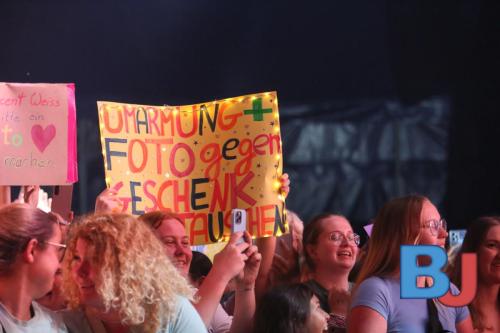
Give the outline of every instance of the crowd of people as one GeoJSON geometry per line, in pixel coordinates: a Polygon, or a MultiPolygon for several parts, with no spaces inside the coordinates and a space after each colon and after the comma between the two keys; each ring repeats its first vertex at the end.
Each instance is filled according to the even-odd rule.
{"type": "MultiPolygon", "coordinates": [[[[369,241],[360,249],[360,239],[345,216],[323,212],[304,225],[296,214],[288,211],[287,218],[290,232],[282,236],[253,240],[248,232],[235,232],[221,251],[215,255],[213,262],[201,253],[192,251],[183,220],[173,212],[155,211],[136,217],[115,211],[120,202],[113,190],[106,190],[97,198],[95,212],[67,221],[56,213],[40,211],[29,197],[34,192],[28,190],[26,203],[13,203],[2,187],[0,210],[0,332],[81,332],[85,333],[158,332],[241,332],[245,333],[346,332],[410,332],[500,332],[500,217],[482,217],[470,224],[462,246],[447,268],[452,294],[458,294],[461,287],[461,253],[477,254],[477,292],[469,306],[453,307],[442,304],[438,299],[406,299],[400,297],[401,245],[432,245],[446,248],[447,224],[431,201],[424,196],[412,195],[393,199],[384,204],[376,215],[369,241]]],[[[432,286],[432,277],[419,276],[416,282],[419,287],[432,286]]],[[[282,179],[282,191],[287,195],[290,183],[286,174],[282,179]]],[[[429,257],[420,256],[417,265],[429,265],[429,257]]]]}

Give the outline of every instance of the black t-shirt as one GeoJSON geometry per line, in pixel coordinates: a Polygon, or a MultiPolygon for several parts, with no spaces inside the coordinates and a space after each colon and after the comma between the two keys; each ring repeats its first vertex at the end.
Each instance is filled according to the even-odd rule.
{"type": "Polygon", "coordinates": [[[304,284],[308,286],[316,296],[318,299],[321,307],[326,313],[330,313],[330,307],[328,299],[329,293],[327,289],[326,289],[316,281],[312,279],[308,281],[304,283],[304,284]]]}

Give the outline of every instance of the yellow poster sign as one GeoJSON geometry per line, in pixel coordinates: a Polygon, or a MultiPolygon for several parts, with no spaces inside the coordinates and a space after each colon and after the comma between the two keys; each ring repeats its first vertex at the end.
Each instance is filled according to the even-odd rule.
{"type": "Polygon", "coordinates": [[[198,104],[181,106],[156,106],[138,105],[110,102],[98,102],[100,130],[107,186],[116,189],[123,204],[123,210],[137,215],[156,210],[174,211],[183,219],[192,244],[207,244],[224,240],[229,236],[231,227],[231,209],[238,208],[247,210],[247,230],[255,237],[263,237],[284,232],[286,228],[283,217],[284,199],[280,193],[280,177],[282,173],[282,152],[277,97],[276,92],[268,92],[198,104]]]}

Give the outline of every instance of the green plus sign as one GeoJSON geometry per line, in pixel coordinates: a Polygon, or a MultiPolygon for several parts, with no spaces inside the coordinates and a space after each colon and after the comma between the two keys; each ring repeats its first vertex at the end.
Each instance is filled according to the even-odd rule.
{"type": "Polygon", "coordinates": [[[264,109],[262,109],[262,98],[258,98],[253,101],[253,106],[252,104],[253,109],[245,110],[244,109],[244,114],[247,115],[252,115],[254,121],[263,121],[263,117],[264,113],[272,113],[272,108],[264,109]]]}

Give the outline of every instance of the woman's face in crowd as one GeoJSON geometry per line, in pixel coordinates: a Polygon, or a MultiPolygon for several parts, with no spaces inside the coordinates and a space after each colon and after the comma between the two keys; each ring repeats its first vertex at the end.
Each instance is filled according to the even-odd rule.
{"type": "Polygon", "coordinates": [[[75,281],[79,289],[81,302],[86,305],[96,307],[102,307],[101,299],[96,290],[97,270],[93,262],[93,258],[90,249],[89,243],[82,238],[77,239],[75,251],[72,260],[71,271],[73,280],[75,281]]]}
{"type": "Polygon", "coordinates": [[[334,267],[351,270],[355,263],[358,251],[358,247],[354,240],[348,240],[348,238],[352,237],[353,231],[351,226],[345,218],[340,216],[332,216],[324,219],[321,222],[322,231],[318,238],[317,244],[313,247],[311,256],[315,262],[315,266],[334,267]],[[332,233],[337,232],[342,234],[343,236],[340,241],[336,241],[332,240],[332,233]]]}
{"type": "Polygon", "coordinates": [[[183,276],[188,277],[189,269],[192,258],[191,244],[185,230],[184,226],[177,219],[165,219],[155,231],[157,237],[161,240],[164,245],[165,250],[172,262],[183,276]]]}
{"type": "Polygon", "coordinates": [[[500,226],[495,226],[490,228],[486,235],[477,252],[478,256],[478,263],[479,277],[480,281],[490,284],[500,284],[500,226]]]}
{"type": "Polygon", "coordinates": [[[294,251],[300,254],[302,254],[302,245],[303,233],[304,227],[302,221],[300,221],[296,215],[292,215],[290,212],[288,216],[287,214],[287,221],[289,224],[290,232],[292,239],[292,247],[294,251]]]}
{"type": "Polygon", "coordinates": [[[446,230],[440,227],[435,233],[430,227],[427,226],[428,222],[432,220],[436,221],[440,221],[441,217],[436,207],[429,201],[425,200],[423,204],[421,213],[420,222],[420,245],[437,245],[443,248],[445,247],[446,237],[447,239],[448,234],[446,230]]]}
{"type": "Polygon", "coordinates": [[[314,294],[310,302],[310,314],[306,322],[306,332],[311,333],[317,333],[325,331],[328,329],[327,324],[328,314],[321,309],[318,298],[314,294]]]}
{"type": "MultiPolygon", "coordinates": [[[[60,247],[46,243],[43,249],[39,248],[36,265],[33,266],[32,276],[32,280],[37,287],[36,295],[33,295],[35,299],[42,297],[48,293],[52,288],[55,276],[57,271],[60,267],[59,255],[60,247]]],[[[54,222],[52,235],[47,241],[58,244],[62,243],[62,234],[58,225],[54,222]]]]}

